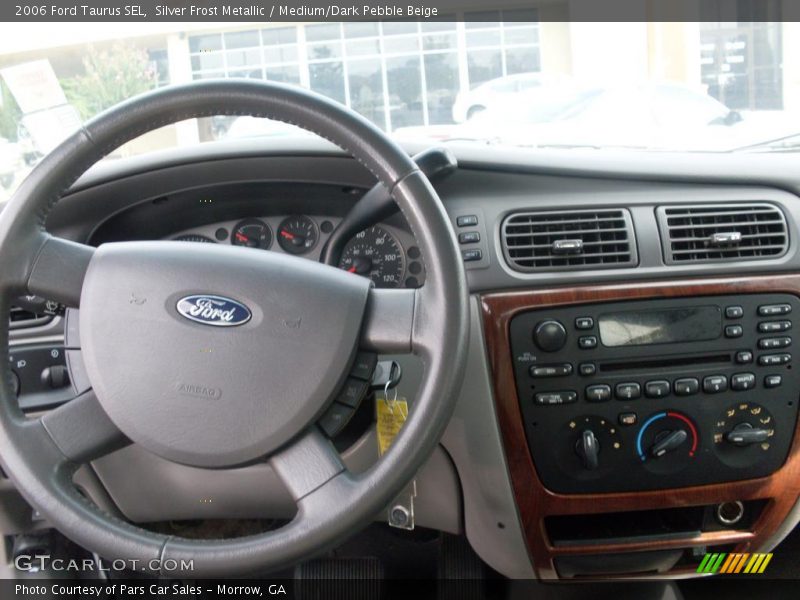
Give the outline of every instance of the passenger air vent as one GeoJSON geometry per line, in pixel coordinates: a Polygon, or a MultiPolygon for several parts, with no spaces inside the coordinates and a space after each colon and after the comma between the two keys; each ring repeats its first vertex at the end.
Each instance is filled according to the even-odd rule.
{"type": "Polygon", "coordinates": [[[665,262],[672,265],[693,262],[716,262],[742,260],[762,260],[782,256],[788,250],[788,230],[784,214],[777,206],[766,203],[737,204],[658,207],[657,213],[664,251],[665,262]]]}
{"type": "Polygon", "coordinates": [[[501,236],[504,254],[509,266],[516,270],[526,272],[539,272],[563,270],[634,267],[638,261],[630,212],[623,209],[600,209],[593,210],[522,212],[512,214],[503,221],[501,236]]]}

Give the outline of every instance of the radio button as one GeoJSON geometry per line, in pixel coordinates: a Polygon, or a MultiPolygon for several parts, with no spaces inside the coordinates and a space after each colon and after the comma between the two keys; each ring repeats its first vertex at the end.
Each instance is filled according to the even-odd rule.
{"type": "Polygon", "coordinates": [[[765,388],[775,388],[780,386],[782,382],[782,376],[777,374],[765,376],[764,380],[764,384],[765,388]]]}
{"type": "Polygon", "coordinates": [[[650,398],[661,398],[670,394],[670,383],[665,380],[658,380],[656,381],[650,381],[645,383],[645,395],[650,398]]]}
{"type": "Polygon", "coordinates": [[[618,416],[618,421],[620,425],[625,426],[631,426],[637,424],[637,414],[633,412],[628,412],[624,413],[620,413],[618,416]]]}
{"type": "Polygon", "coordinates": [[[762,322],[758,324],[758,331],[761,333],[775,333],[779,332],[788,331],[791,327],[791,321],[785,320],[784,321],[780,321],[762,322]]]}
{"type": "Polygon", "coordinates": [[[615,395],[618,400],[633,400],[641,397],[641,387],[639,383],[633,382],[629,382],[625,383],[620,383],[615,386],[615,395]]]}
{"type": "Polygon", "coordinates": [[[785,336],[786,337],[766,338],[760,339],[758,343],[760,349],[774,349],[783,348],[787,347],[791,345],[791,337],[785,336]]]}
{"type": "Polygon", "coordinates": [[[743,328],[739,325],[729,325],[725,327],[725,337],[730,338],[735,338],[742,337],[743,333],[743,328]]]}
{"type": "Polygon", "coordinates": [[[575,325],[576,329],[581,330],[591,330],[594,326],[594,321],[592,317],[579,317],[575,319],[575,325]]]}
{"type": "Polygon", "coordinates": [[[787,314],[791,312],[791,305],[787,304],[775,304],[771,305],[763,305],[758,307],[758,314],[761,316],[774,316],[787,314]]]}
{"type": "Polygon", "coordinates": [[[579,369],[580,375],[585,376],[591,376],[595,374],[597,370],[595,363],[588,362],[579,364],[579,369]]]}
{"type": "Polygon", "coordinates": [[[571,363],[565,363],[561,364],[532,366],[529,371],[531,376],[535,378],[540,378],[564,376],[570,375],[573,370],[571,363]]]}
{"type": "Polygon", "coordinates": [[[572,403],[577,400],[577,393],[573,391],[562,391],[560,392],[547,392],[535,394],[534,399],[535,403],[541,405],[552,405],[572,403]]]}
{"type": "Polygon", "coordinates": [[[674,391],[676,395],[683,396],[687,396],[697,394],[699,391],[699,381],[695,378],[682,378],[684,379],[679,379],[674,382],[674,391]]]}
{"type": "Polygon", "coordinates": [[[712,394],[715,393],[720,393],[726,391],[728,387],[727,377],[723,375],[711,375],[713,376],[708,376],[703,379],[703,388],[704,392],[712,394]]]}
{"type": "Polygon", "coordinates": [[[602,384],[596,385],[588,386],[585,391],[587,401],[592,402],[604,402],[610,400],[611,396],[611,389],[609,385],[602,384]]]}
{"type": "Polygon", "coordinates": [[[731,319],[740,319],[743,315],[743,310],[742,306],[729,306],[725,308],[725,314],[726,318],[731,319]]]}
{"type": "Polygon", "coordinates": [[[783,365],[789,363],[791,359],[791,354],[787,353],[783,353],[779,354],[761,355],[758,360],[759,365],[766,366],[770,366],[783,365]]]}
{"type": "Polygon", "coordinates": [[[597,347],[598,341],[596,336],[583,336],[578,339],[578,344],[581,349],[592,349],[597,347]]]}
{"type": "Polygon", "coordinates": [[[749,351],[740,351],[736,353],[735,358],[736,363],[741,364],[747,364],[752,363],[753,359],[753,354],[749,351]]]}
{"type": "Polygon", "coordinates": [[[755,375],[752,373],[741,373],[739,374],[735,374],[731,376],[731,389],[737,391],[749,390],[755,388],[755,375]]]}

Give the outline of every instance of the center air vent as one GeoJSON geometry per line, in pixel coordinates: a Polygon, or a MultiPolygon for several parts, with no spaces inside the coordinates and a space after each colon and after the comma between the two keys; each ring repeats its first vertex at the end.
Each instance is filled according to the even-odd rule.
{"type": "Polygon", "coordinates": [[[762,260],[782,256],[788,250],[788,232],[785,217],[777,206],[766,203],[700,205],[688,206],[658,207],[657,212],[659,226],[664,247],[664,257],[667,264],[681,264],[691,262],[716,262],[740,260],[762,260]]]}
{"type": "Polygon", "coordinates": [[[638,262],[631,218],[629,212],[623,209],[526,212],[512,213],[502,224],[502,242],[504,254],[509,266],[518,271],[535,272],[584,269],[634,267],[638,262]]]}

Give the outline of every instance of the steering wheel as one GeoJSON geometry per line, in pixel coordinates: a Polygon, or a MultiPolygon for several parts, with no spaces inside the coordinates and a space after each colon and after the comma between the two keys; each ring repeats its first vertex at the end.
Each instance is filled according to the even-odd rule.
{"type": "MultiPolygon", "coordinates": [[[[0,388],[0,456],[4,468],[20,491],[55,527],[77,543],[109,559],[134,560],[157,573],[160,565],[193,563],[190,574],[208,576],[247,574],[288,566],[334,545],[373,519],[412,478],[438,442],[451,415],[465,365],[468,328],[468,296],[463,267],[449,220],[436,192],[406,153],[363,117],[317,94],[291,86],[249,81],[206,81],[158,90],[135,98],[96,116],[40,162],[0,215],[0,312],[7,315],[11,298],[33,293],[80,309],[80,344],[92,390],[36,419],[24,416],[15,399],[7,360],[0,388]],[[319,263],[295,257],[228,246],[153,241],[110,243],[94,248],[47,234],[46,215],[67,189],[92,164],[122,144],[146,132],[182,120],[219,114],[265,117],[291,123],[327,138],[365,165],[396,199],[425,257],[428,274],[425,286],[414,290],[376,290],[369,280],[319,263]],[[203,468],[231,468],[267,459],[298,504],[294,519],[281,528],[261,534],[226,540],[193,540],[150,532],[103,512],[78,492],[71,479],[78,467],[132,441],[167,460],[203,468]],[[349,473],[332,444],[315,425],[340,388],[359,348],[377,352],[418,354],[424,365],[424,375],[410,416],[388,452],[366,472],[349,473]]],[[[0,348],[8,355],[8,321],[0,318],[0,348]]]]}

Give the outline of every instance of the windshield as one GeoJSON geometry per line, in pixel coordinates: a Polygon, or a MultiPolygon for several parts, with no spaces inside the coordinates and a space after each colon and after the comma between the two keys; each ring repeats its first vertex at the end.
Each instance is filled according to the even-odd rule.
{"type": "MultiPolygon", "coordinates": [[[[795,84],[800,72],[787,51],[790,23],[707,22],[661,23],[572,23],[540,21],[536,10],[494,12],[417,22],[277,23],[4,23],[0,51],[0,201],[8,197],[29,170],[84,120],[129,97],[162,86],[212,78],[243,78],[281,82],[309,88],[354,109],[399,140],[494,144],[518,148],[629,148],[644,151],[730,152],[734,151],[797,152],[800,100],[795,84]]],[[[145,136],[116,151],[110,159],[166,148],[229,139],[299,136],[309,135],[293,126],[247,117],[215,117],[176,124],[145,136]]]]}

